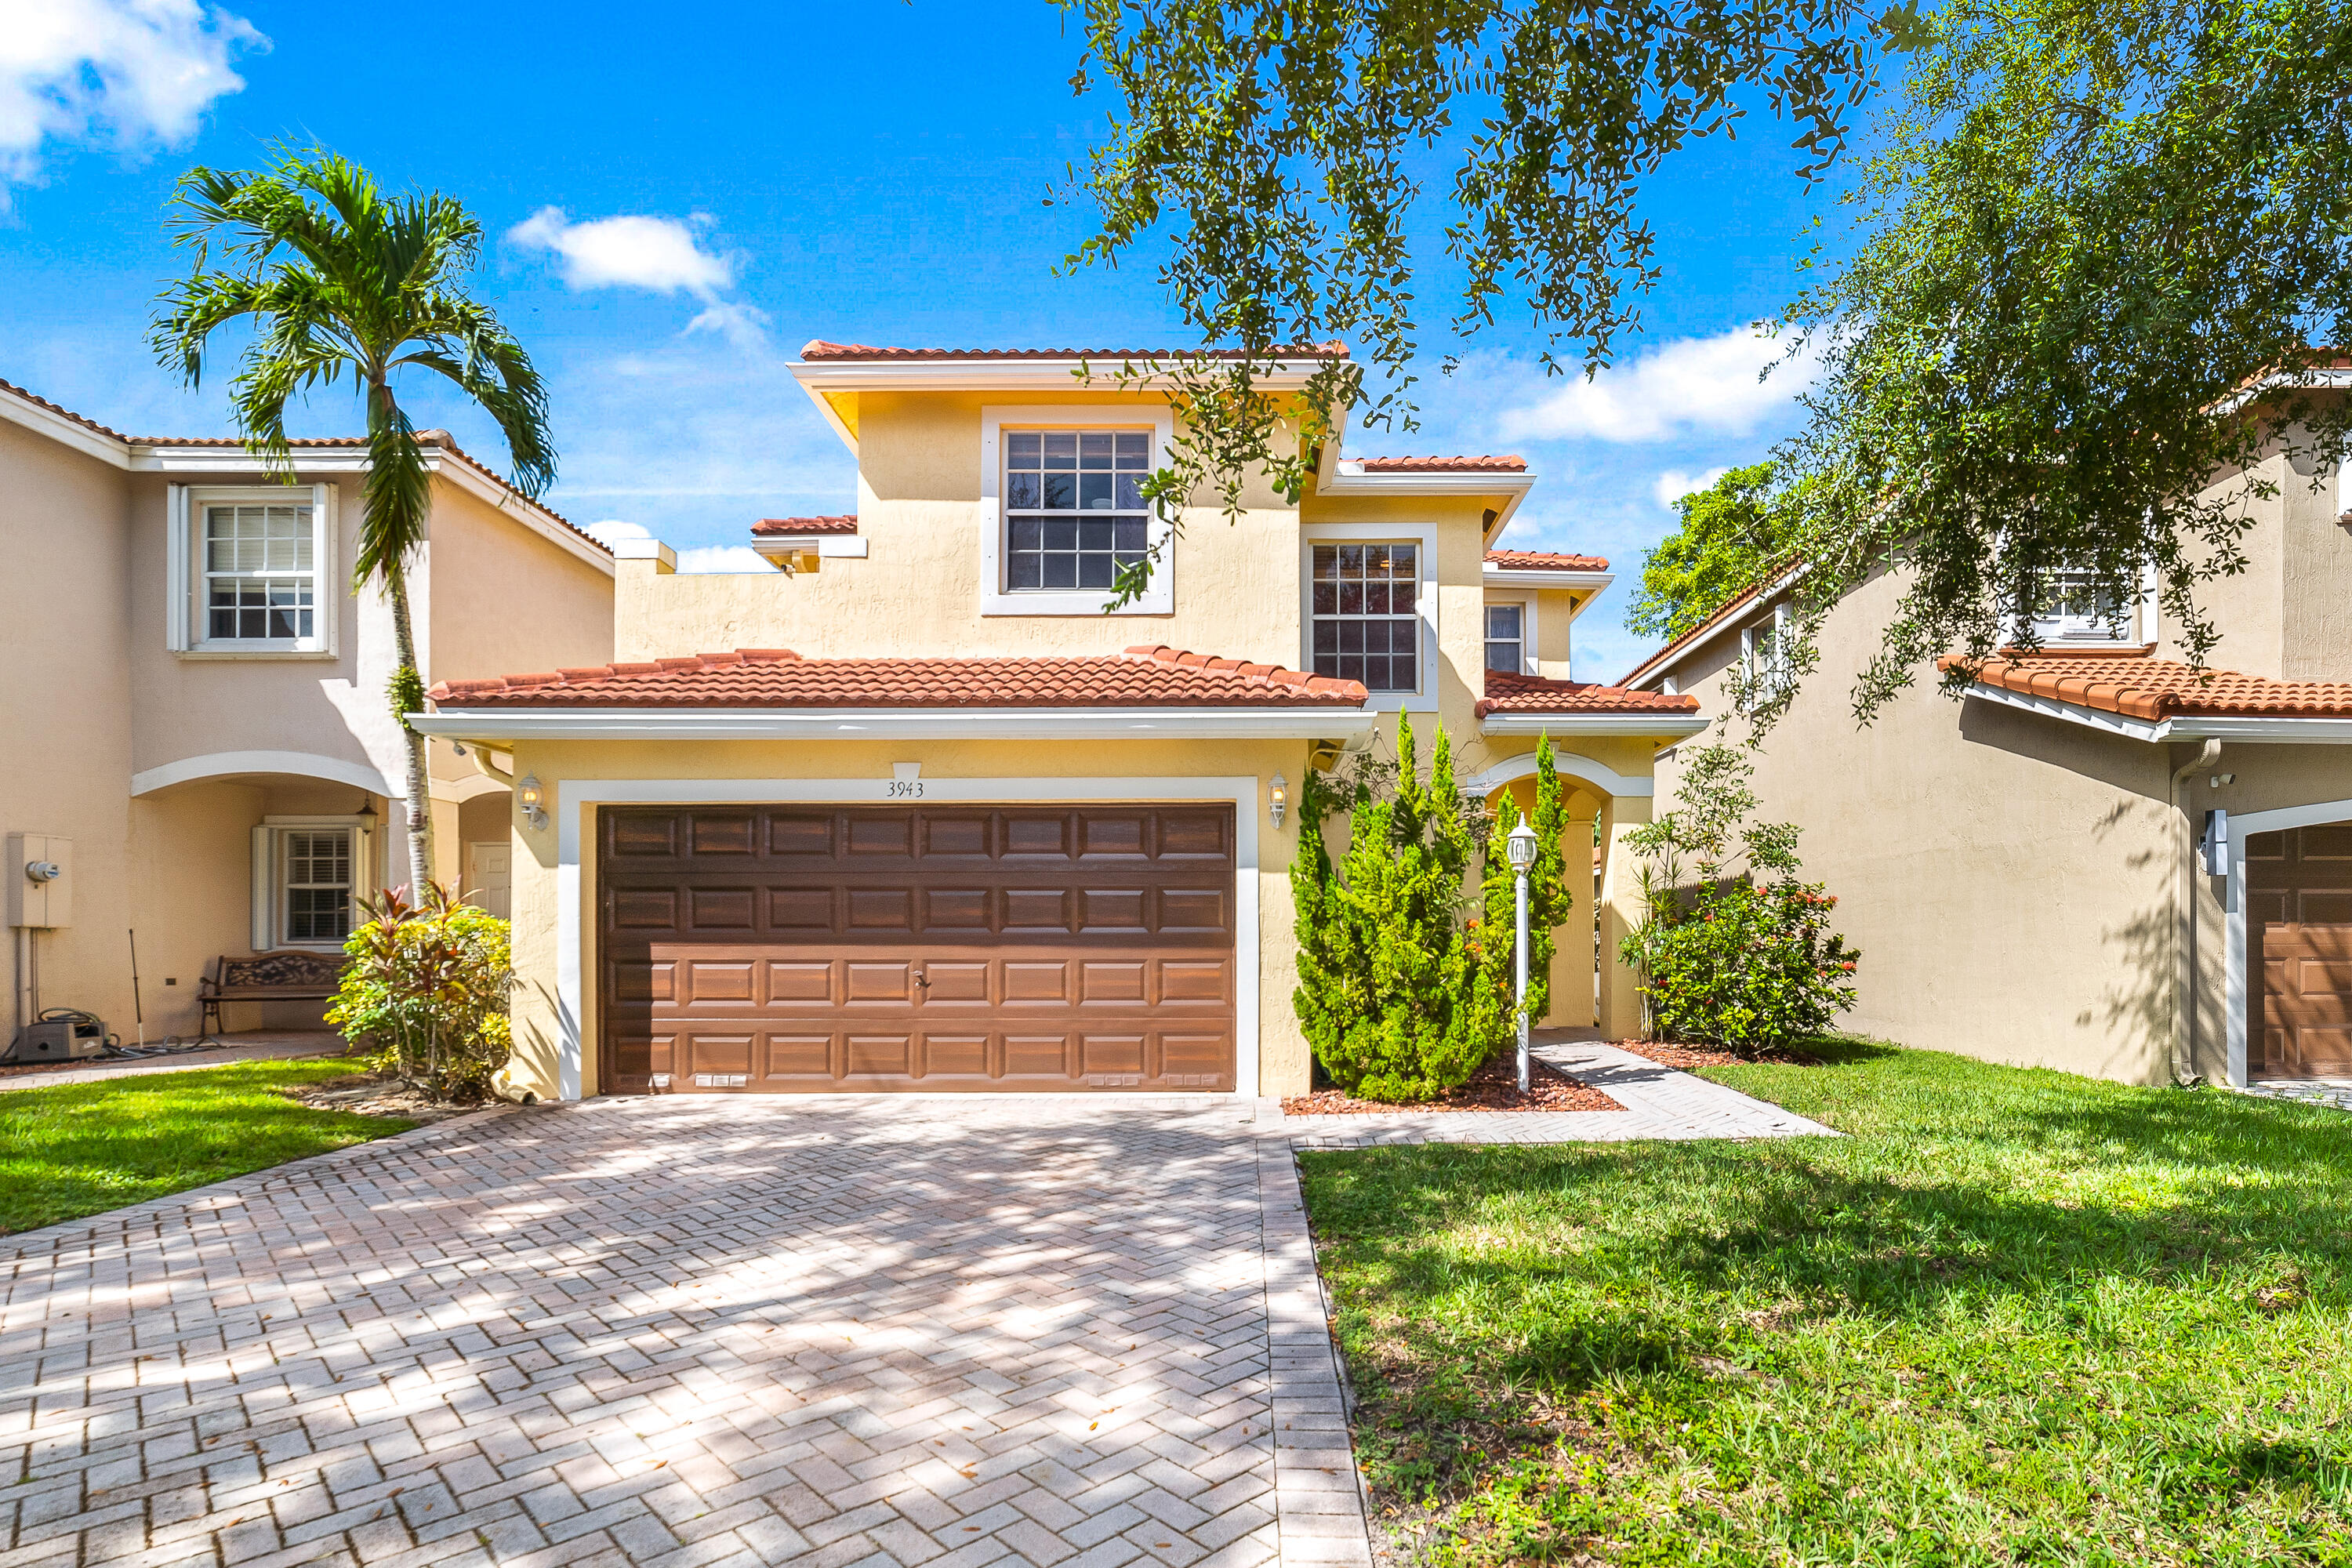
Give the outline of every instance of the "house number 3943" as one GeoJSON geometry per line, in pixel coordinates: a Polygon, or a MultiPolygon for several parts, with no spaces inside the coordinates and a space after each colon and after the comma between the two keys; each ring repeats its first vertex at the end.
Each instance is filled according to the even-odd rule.
{"type": "Polygon", "coordinates": [[[893,780],[887,784],[887,798],[920,798],[924,793],[924,784],[919,780],[893,780]]]}

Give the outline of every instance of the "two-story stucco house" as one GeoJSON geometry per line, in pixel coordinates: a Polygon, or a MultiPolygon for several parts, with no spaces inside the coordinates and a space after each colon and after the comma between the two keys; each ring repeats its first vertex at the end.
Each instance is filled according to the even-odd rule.
{"type": "MultiPolygon", "coordinates": [[[[1479,790],[1525,791],[1540,732],[1551,734],[1578,812],[1608,845],[1648,816],[1655,750],[1698,726],[1691,700],[1568,680],[1571,622],[1608,581],[1603,561],[1491,548],[1535,481],[1516,458],[1351,459],[1329,444],[1297,503],[1261,484],[1233,522],[1214,505],[1157,515],[1136,487],[1171,450],[1177,416],[1166,396],[1080,377],[1144,355],[1064,351],[898,350],[811,342],[794,374],[858,463],[854,512],[757,523],[752,541],[781,570],[751,575],[677,575],[660,544],[624,552],[615,586],[614,660],[569,668],[543,658],[500,679],[443,681],[421,729],[508,753],[530,807],[515,835],[516,1087],[548,1094],[863,1090],[1303,1090],[1311,1065],[1292,1010],[1296,943],[1288,886],[1299,782],[1350,748],[1389,743],[1399,711],[1444,724],[1479,790]],[[1105,610],[1118,564],[1178,531],[1140,601],[1105,610]]],[[[1564,939],[1554,1020],[1627,1028],[1638,1011],[1624,974],[1564,939]]],[[[1622,922],[1627,869],[1612,853],[1598,881],[1605,928],[1622,922]]],[[[1308,367],[1288,365],[1272,384],[1297,389],[1308,367]]]]}
{"type": "MultiPolygon", "coordinates": [[[[0,626],[0,827],[65,857],[66,924],[10,931],[13,1029],[37,1005],[89,1010],[129,1039],[142,1013],[150,1039],[199,1029],[198,979],[221,956],[341,949],[357,898],[402,880],[404,752],[386,692],[394,649],[388,605],[350,584],[365,458],[360,438],[297,441],[294,483],[277,483],[234,441],[127,437],[0,382],[0,555],[9,573],[8,614],[0,626]],[[131,941],[135,930],[141,986],[133,998],[131,941]]],[[[428,679],[611,657],[613,559],[602,545],[510,490],[439,433],[428,433],[434,475],[428,542],[410,575],[415,638],[428,679]]],[[[434,744],[431,763],[437,869],[495,909],[505,897],[509,790],[445,743],[434,744]]],[[[227,1004],[228,1028],[317,1026],[320,1003],[227,1004]]]]}
{"type": "MultiPolygon", "coordinates": [[[[1839,896],[1838,922],[1863,952],[1853,1029],[1904,1043],[2147,1083],[2189,1073],[2225,1082],[2352,1075],[2352,499],[2341,480],[2273,454],[2257,474],[2276,494],[2248,502],[2247,571],[2205,584],[2200,595],[2223,635],[2208,673],[2191,669],[2151,590],[2132,605],[2099,605],[2082,579],[2057,584],[2037,622],[2043,650],[1988,663],[1957,702],[1926,679],[1859,729],[1848,706],[1851,683],[1878,642],[1906,581],[1893,573],[1863,584],[1832,611],[1820,639],[1820,664],[1766,740],[1755,780],[1765,816],[1800,824],[1807,871],[1839,896]]],[[[1627,675],[1625,685],[1696,696],[1711,714],[1729,711],[1733,671],[1770,675],[1794,584],[1783,580],[1741,595],[1627,675]]],[[[1661,788],[1671,796],[1682,759],[1661,761],[1661,788]]]]}

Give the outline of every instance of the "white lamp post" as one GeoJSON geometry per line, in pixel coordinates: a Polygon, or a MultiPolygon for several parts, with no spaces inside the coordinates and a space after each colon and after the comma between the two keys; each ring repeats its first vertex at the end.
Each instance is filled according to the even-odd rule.
{"type": "Polygon", "coordinates": [[[1526,1003],[1528,961],[1528,873],[1537,857],[1538,839],[1522,811],[1517,826],[1506,837],[1507,856],[1515,876],[1516,921],[1517,1067],[1518,1089],[1524,1095],[1530,1087],[1529,1024],[1526,1003]]]}

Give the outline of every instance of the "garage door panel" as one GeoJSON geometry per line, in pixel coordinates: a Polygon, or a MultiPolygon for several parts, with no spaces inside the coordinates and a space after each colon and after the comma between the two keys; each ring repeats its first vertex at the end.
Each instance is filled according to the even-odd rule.
{"type": "Polygon", "coordinates": [[[909,934],[914,929],[914,889],[907,887],[887,888],[851,887],[847,892],[848,925],[852,931],[868,932],[880,931],[909,934]]]}
{"type": "Polygon", "coordinates": [[[986,888],[940,888],[917,889],[921,929],[927,935],[942,936],[985,935],[992,932],[992,896],[986,888]]]}
{"type": "Polygon", "coordinates": [[[2248,1035],[2254,1072],[2273,1075],[2331,1075],[2352,1069],[2352,824],[2336,822],[2249,837],[2245,897],[2249,938],[2248,973],[2262,982],[2249,1000],[2248,1035]]]}
{"type": "Polygon", "coordinates": [[[1214,807],[785,807],[605,808],[602,820],[605,1084],[615,1092],[756,1092],[1234,1088],[1233,812],[1214,807]]]}

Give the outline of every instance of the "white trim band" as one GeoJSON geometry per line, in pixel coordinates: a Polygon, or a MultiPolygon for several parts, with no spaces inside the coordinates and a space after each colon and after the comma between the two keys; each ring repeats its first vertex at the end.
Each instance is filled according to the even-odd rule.
{"type": "Polygon", "coordinates": [[[1551,713],[1505,712],[1489,714],[1479,721],[1481,733],[1497,735],[1565,735],[1686,737],[1705,730],[1710,721],[1699,714],[1551,713]]]}
{"type": "Polygon", "coordinates": [[[374,766],[315,754],[287,751],[257,750],[225,752],[183,759],[135,773],[131,779],[131,795],[145,795],[177,784],[214,778],[261,774],[279,774],[319,779],[348,785],[379,797],[396,798],[400,794],[374,766]]]}
{"type": "Polygon", "coordinates": [[[413,728],[425,734],[465,741],[581,740],[777,740],[971,739],[975,740],[1350,739],[1371,732],[1380,716],[1365,708],[1253,709],[972,708],[969,709],[470,709],[453,707],[407,717],[413,728]]]}

